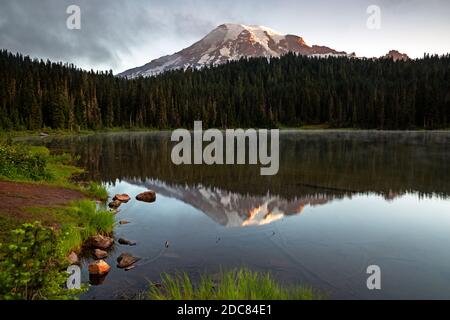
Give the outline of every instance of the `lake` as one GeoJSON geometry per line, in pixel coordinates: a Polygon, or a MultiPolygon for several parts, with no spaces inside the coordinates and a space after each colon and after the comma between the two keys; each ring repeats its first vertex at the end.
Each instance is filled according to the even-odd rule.
{"type": "MultiPolygon", "coordinates": [[[[87,170],[83,178],[98,181],[106,185],[110,195],[127,192],[133,200],[121,206],[116,220],[130,220],[130,224],[116,226],[114,233],[116,238],[123,237],[137,242],[137,246],[122,246],[116,242],[107,261],[113,268],[101,284],[92,286],[82,299],[108,299],[130,297],[145,289],[148,281],[159,281],[161,272],[185,271],[196,279],[203,273],[215,274],[222,270],[243,266],[260,271],[270,271],[281,283],[308,285],[328,294],[330,298],[355,299],[404,298],[450,299],[450,132],[301,131],[281,131],[280,136],[280,169],[276,176],[259,176],[260,165],[209,165],[174,166],[170,159],[171,147],[170,132],[112,133],[44,139],[40,141],[56,152],[66,151],[79,156],[79,164],[87,170]],[[116,257],[124,251],[143,258],[132,271],[115,268],[116,257]],[[381,269],[381,290],[367,290],[368,265],[378,265],[381,269]],[[135,201],[134,196],[148,188],[157,192],[157,201],[151,204],[135,201]]],[[[91,258],[84,261],[82,281],[88,282],[87,264],[91,258]]]]}

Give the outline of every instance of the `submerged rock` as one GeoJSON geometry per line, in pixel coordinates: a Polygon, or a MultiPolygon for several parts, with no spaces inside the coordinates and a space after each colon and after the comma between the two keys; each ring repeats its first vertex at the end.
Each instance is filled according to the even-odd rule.
{"type": "Polygon", "coordinates": [[[104,280],[105,280],[108,273],[106,273],[102,275],[89,274],[89,284],[94,285],[92,286],[97,286],[103,284],[104,280]]]}
{"type": "Polygon", "coordinates": [[[149,191],[143,192],[136,196],[136,200],[150,203],[155,201],[156,199],[156,194],[154,191],[150,190],[149,191]]]}
{"type": "Polygon", "coordinates": [[[89,273],[93,275],[103,275],[109,272],[110,268],[110,267],[105,261],[100,259],[101,260],[98,260],[89,264],[88,269],[89,273]]]}
{"type": "Polygon", "coordinates": [[[141,259],[139,257],[135,257],[128,253],[122,253],[117,259],[117,267],[120,268],[128,268],[133,265],[138,261],[141,259]]]}
{"type": "Polygon", "coordinates": [[[113,209],[117,209],[121,204],[122,202],[118,200],[115,200],[111,202],[108,205],[109,207],[113,209]]]}
{"type": "Polygon", "coordinates": [[[95,249],[94,252],[94,256],[98,259],[103,259],[107,257],[108,255],[109,254],[105,251],[100,249],[95,249]]]}
{"type": "Polygon", "coordinates": [[[136,245],[136,242],[134,241],[129,240],[122,238],[121,237],[118,241],[119,244],[124,245],[128,245],[132,246],[136,245]]]}
{"type": "Polygon", "coordinates": [[[94,235],[96,236],[92,236],[88,241],[88,244],[93,247],[101,249],[107,249],[113,245],[114,241],[114,239],[106,236],[100,235],[94,235]]]}
{"type": "Polygon", "coordinates": [[[112,200],[114,201],[118,200],[116,201],[124,202],[126,203],[127,202],[131,199],[129,195],[127,194],[116,194],[113,198],[112,200]]]}

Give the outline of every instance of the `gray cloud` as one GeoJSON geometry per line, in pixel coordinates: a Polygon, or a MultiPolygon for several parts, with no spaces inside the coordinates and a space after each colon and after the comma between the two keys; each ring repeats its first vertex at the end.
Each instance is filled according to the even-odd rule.
{"type": "Polygon", "coordinates": [[[256,1],[202,0],[129,1],[119,0],[0,0],[0,47],[41,58],[74,63],[84,68],[112,69],[116,72],[145,63],[154,58],[177,51],[198,40],[217,25],[228,22],[265,25],[279,31],[304,36],[308,42],[328,45],[340,50],[355,51],[362,55],[380,55],[393,48],[403,50],[413,56],[420,56],[424,51],[442,53],[450,51],[450,41],[448,36],[450,25],[448,18],[450,3],[444,0],[419,1],[356,0],[332,1],[319,0],[313,1],[289,0],[256,1]],[[365,8],[371,3],[380,5],[385,23],[383,28],[377,33],[368,31],[365,27],[365,8]],[[66,8],[72,4],[81,6],[82,30],[67,30],[66,25],[66,8]]]}

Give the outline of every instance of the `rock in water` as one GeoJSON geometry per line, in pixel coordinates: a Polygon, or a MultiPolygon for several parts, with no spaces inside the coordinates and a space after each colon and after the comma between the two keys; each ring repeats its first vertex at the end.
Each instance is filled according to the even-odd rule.
{"type": "Polygon", "coordinates": [[[68,260],[70,264],[77,264],[79,263],[79,259],[76,253],[72,251],[68,256],[67,259],[68,260]]]}
{"type": "Polygon", "coordinates": [[[154,191],[150,190],[149,191],[143,192],[136,196],[136,200],[150,203],[155,201],[156,199],[156,194],[154,191]]]}
{"type": "Polygon", "coordinates": [[[91,263],[88,267],[89,273],[93,275],[103,275],[109,272],[110,268],[110,266],[103,260],[98,260],[96,261],[91,263]]]}
{"type": "Polygon", "coordinates": [[[89,284],[96,286],[103,284],[104,280],[105,280],[108,273],[106,273],[102,275],[89,274],[89,284]]]}
{"type": "Polygon", "coordinates": [[[103,259],[107,257],[108,255],[109,254],[105,251],[100,249],[95,249],[94,252],[94,256],[98,259],[103,259]]]}
{"type": "Polygon", "coordinates": [[[117,265],[118,268],[128,268],[138,261],[140,260],[140,258],[132,256],[131,254],[127,253],[122,253],[117,259],[118,264],[117,265]]]}
{"type": "Polygon", "coordinates": [[[115,200],[111,202],[108,205],[109,207],[113,209],[117,209],[121,204],[122,202],[118,200],[115,200]]]}
{"type": "Polygon", "coordinates": [[[119,200],[117,201],[125,202],[125,203],[129,201],[130,199],[129,195],[127,194],[116,194],[113,199],[113,201],[119,200]]]}
{"type": "Polygon", "coordinates": [[[121,237],[118,241],[119,244],[124,245],[128,245],[132,246],[136,245],[136,242],[134,241],[129,240],[122,238],[121,237]]]}
{"type": "Polygon", "coordinates": [[[97,235],[93,236],[89,239],[88,244],[93,247],[101,249],[107,249],[112,246],[113,242],[114,244],[114,239],[111,238],[106,236],[100,235],[97,235]]]}

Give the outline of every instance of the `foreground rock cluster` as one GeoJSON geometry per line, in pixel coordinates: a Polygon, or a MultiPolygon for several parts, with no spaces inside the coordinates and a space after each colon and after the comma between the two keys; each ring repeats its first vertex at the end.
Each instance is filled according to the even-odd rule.
{"type": "MultiPolygon", "coordinates": [[[[113,209],[118,209],[122,203],[126,203],[131,200],[130,196],[126,194],[116,194],[113,198],[111,202],[109,203],[109,207],[113,209]]],[[[138,194],[135,198],[136,200],[144,202],[151,203],[156,201],[156,194],[153,190],[149,190],[138,194]]]]}
{"type": "MultiPolygon", "coordinates": [[[[96,260],[89,264],[88,269],[90,276],[90,282],[93,284],[101,284],[112,267],[103,259],[108,259],[108,250],[114,245],[115,241],[112,237],[99,234],[89,238],[86,244],[91,251],[92,249],[92,255],[96,260]]],[[[117,259],[117,268],[123,269],[127,271],[135,268],[135,263],[142,259],[126,252],[122,252],[117,259]]],[[[126,194],[116,194],[108,205],[112,209],[117,213],[119,208],[123,203],[127,203],[131,200],[130,196],[126,194]]],[[[144,202],[151,203],[156,201],[156,193],[150,190],[139,194],[135,198],[136,200],[144,202]]],[[[116,241],[121,245],[133,246],[138,244],[134,241],[122,238],[120,238],[116,241]]],[[[68,261],[78,262],[78,258],[75,253],[72,252],[68,257],[68,261]]],[[[130,221],[122,220],[118,223],[122,225],[130,223],[130,221]]]]}

